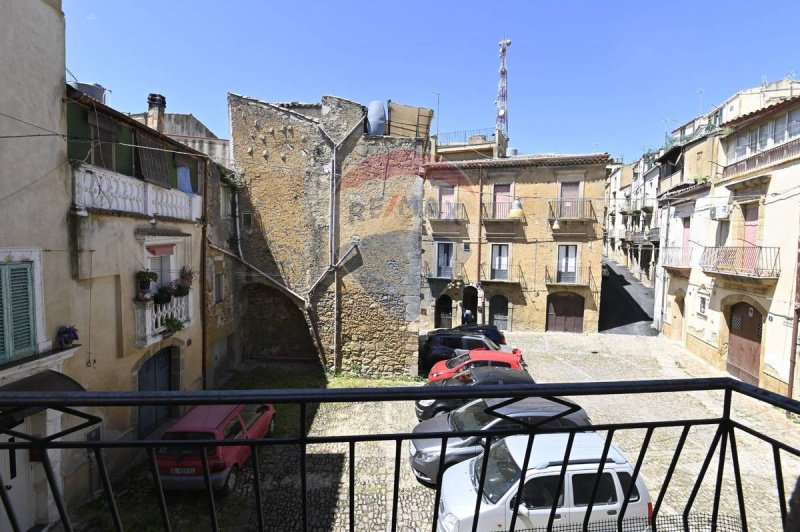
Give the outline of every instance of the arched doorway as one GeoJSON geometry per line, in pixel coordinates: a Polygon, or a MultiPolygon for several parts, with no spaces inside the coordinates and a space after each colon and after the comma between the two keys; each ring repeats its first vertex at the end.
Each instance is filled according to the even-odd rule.
{"type": "Polygon", "coordinates": [[[500,330],[509,330],[508,299],[501,295],[495,295],[491,297],[489,305],[489,323],[496,326],[500,330]]]}
{"type": "Polygon", "coordinates": [[[755,385],[759,385],[761,342],[762,338],[763,316],[757,309],[748,303],[742,302],[731,306],[728,324],[729,328],[729,338],[727,364],[727,371],[732,375],[747,383],[755,385]]]}
{"type": "Polygon", "coordinates": [[[685,308],[684,297],[681,293],[675,296],[672,307],[671,332],[671,338],[679,341],[683,340],[683,332],[684,310],[685,308]]]}
{"type": "Polygon", "coordinates": [[[442,295],[436,300],[435,309],[435,328],[452,328],[452,298],[446,295],[442,295]]]}
{"type": "Polygon", "coordinates": [[[304,359],[309,361],[318,359],[317,351],[312,339],[308,324],[301,310],[288,296],[269,286],[262,284],[249,284],[243,288],[244,314],[242,322],[242,337],[244,341],[244,357],[252,359],[304,359]]]}
{"type": "Polygon", "coordinates": [[[584,297],[571,292],[558,292],[549,295],[547,299],[547,314],[546,331],[569,332],[574,332],[579,333],[583,332],[584,303],[584,297]]]}
{"type": "MultiPolygon", "coordinates": [[[[143,364],[138,372],[138,391],[172,391],[172,348],[168,347],[159,351],[143,364]]],[[[170,405],[145,405],[138,408],[138,429],[139,437],[143,437],[150,433],[168,418],[170,413],[170,405]]]]}
{"type": "Polygon", "coordinates": [[[473,319],[477,319],[478,297],[478,293],[477,288],[471,286],[467,286],[463,288],[462,297],[462,305],[464,311],[468,310],[472,312],[473,319]]]}

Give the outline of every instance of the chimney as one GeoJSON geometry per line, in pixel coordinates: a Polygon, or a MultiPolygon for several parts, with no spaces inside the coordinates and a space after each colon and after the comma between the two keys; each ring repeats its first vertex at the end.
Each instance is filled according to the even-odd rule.
{"type": "Polygon", "coordinates": [[[147,126],[161,133],[164,133],[164,116],[166,104],[166,100],[164,96],[159,94],[151,93],[147,97],[148,109],[146,123],[147,126]]]}

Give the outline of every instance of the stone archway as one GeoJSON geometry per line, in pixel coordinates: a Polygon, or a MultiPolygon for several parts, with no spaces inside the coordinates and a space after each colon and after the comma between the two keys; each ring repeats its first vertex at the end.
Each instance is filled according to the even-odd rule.
{"type": "Polygon", "coordinates": [[[244,357],[252,359],[292,359],[314,361],[318,360],[318,355],[307,323],[301,311],[289,297],[272,287],[262,284],[255,283],[244,286],[241,292],[243,304],[242,333],[244,344],[244,357]]]}

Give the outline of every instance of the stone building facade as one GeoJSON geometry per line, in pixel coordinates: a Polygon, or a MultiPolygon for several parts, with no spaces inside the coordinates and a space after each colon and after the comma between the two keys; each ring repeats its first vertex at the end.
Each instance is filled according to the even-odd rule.
{"type": "Polygon", "coordinates": [[[270,103],[230,93],[231,146],[235,166],[244,184],[236,198],[240,219],[247,227],[240,232],[243,257],[249,265],[241,285],[245,357],[321,358],[328,367],[370,373],[406,373],[416,363],[418,338],[422,181],[424,139],[394,136],[370,136],[365,133],[366,108],[358,103],[328,95],[318,104],[270,103]]]}
{"type": "Polygon", "coordinates": [[[444,161],[427,164],[425,168],[425,221],[423,237],[421,327],[427,329],[462,324],[465,310],[470,310],[478,323],[492,323],[505,330],[597,332],[603,245],[601,233],[604,202],[604,186],[609,160],[607,154],[565,155],[548,154],[475,160],[444,161]]]}

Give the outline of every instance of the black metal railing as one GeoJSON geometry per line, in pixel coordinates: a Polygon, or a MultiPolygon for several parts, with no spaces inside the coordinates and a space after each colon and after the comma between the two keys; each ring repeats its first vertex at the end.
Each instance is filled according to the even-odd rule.
{"type": "Polygon", "coordinates": [[[592,276],[592,272],[591,265],[576,265],[571,268],[555,268],[548,266],[545,267],[545,280],[547,284],[555,284],[572,285],[587,286],[591,284],[592,276]]]}
{"type": "Polygon", "coordinates": [[[484,221],[519,221],[519,218],[511,218],[509,215],[512,205],[512,201],[505,201],[503,202],[486,202],[482,203],[482,217],[484,221]]]}
{"type": "MultiPolygon", "coordinates": [[[[0,442],[0,452],[27,451],[41,463],[63,530],[75,530],[77,522],[56,479],[50,455],[61,450],[84,451],[96,461],[104,501],[97,505],[109,514],[110,523],[105,529],[124,530],[122,505],[133,505],[132,511],[145,512],[157,504],[161,529],[171,530],[175,520],[163,488],[155,452],[164,445],[200,455],[205,489],[194,498],[205,507],[211,530],[220,530],[219,513],[227,503],[234,505],[238,515],[247,504],[252,508],[252,518],[234,527],[257,530],[321,529],[316,519],[323,505],[329,505],[335,523],[326,522],[323,529],[437,530],[442,490],[454,488],[444,483],[444,460],[449,439],[475,437],[486,453],[497,438],[518,433],[528,437],[521,470],[529,471],[534,440],[542,434],[566,433],[567,442],[557,482],[564,487],[572,445],[579,432],[594,431],[606,435],[591,494],[579,522],[564,529],[553,526],[559,497],[553,497],[548,524],[536,530],[630,530],[639,523],[647,530],[778,530],[788,518],[784,458],[800,459],[796,434],[786,429],[768,435],[741,422],[754,417],[737,415],[733,403],[755,400],[765,413],[775,409],[789,416],[800,416],[800,403],[728,377],[716,378],[482,386],[479,395],[484,398],[508,398],[503,405],[525,398],[542,397],[558,403],[558,396],[579,397],[633,395],[645,398],[654,393],[661,404],[670,404],[669,412],[638,410],[630,415],[655,419],[629,422],[597,420],[589,427],[554,428],[546,424],[578,410],[572,406],[536,423],[522,423],[514,429],[427,432],[424,437],[442,440],[435,490],[424,493],[425,525],[411,526],[398,516],[403,444],[420,436],[409,431],[397,431],[395,422],[386,433],[315,435],[308,429],[316,408],[354,403],[397,402],[394,412],[401,413],[403,402],[428,399],[471,400],[477,392],[470,386],[335,389],[153,392],[0,392],[0,432],[15,439],[0,442]],[[293,404],[295,409],[287,423],[294,428],[286,436],[239,440],[179,440],[106,438],[78,440],[73,437],[87,427],[100,423],[102,419],[81,410],[165,405],[175,409],[194,405],[261,404],[274,404],[285,417],[293,404]],[[247,491],[234,501],[221,500],[212,487],[209,461],[204,450],[210,446],[249,447],[253,457],[247,491]],[[631,478],[618,513],[598,522],[598,488],[611,445],[622,441],[632,456],[631,478]],[[120,496],[110,480],[108,464],[117,450],[138,450],[150,470],[155,499],[120,496]],[[382,486],[370,486],[374,490],[384,488],[386,499],[374,498],[357,505],[356,486],[361,486],[356,465],[357,454],[383,441],[393,449],[385,457],[391,470],[382,486]],[[82,418],[84,422],[45,438],[16,431],[8,420],[46,408],[82,418]],[[662,478],[659,489],[650,486],[652,508],[649,516],[628,514],[632,491],[649,461],[658,459],[662,478]],[[721,394],[719,412],[708,410],[707,418],[681,418],[682,402],[696,399],[683,393],[721,394]],[[315,455],[337,445],[345,446],[339,474],[334,476],[315,455]],[[296,449],[297,460],[274,461],[286,470],[264,470],[260,459],[287,448],[296,449]],[[264,492],[267,475],[282,493],[288,491],[289,508],[281,507],[264,492]],[[740,463],[740,449],[753,450],[754,444],[763,459],[756,465],[740,463]],[[756,477],[774,481],[773,489],[752,494],[749,487],[756,477]],[[310,499],[317,488],[331,483],[337,491],[331,499],[310,499]],[[385,522],[370,522],[370,513],[377,503],[386,512],[385,522]],[[706,478],[716,457],[717,463],[710,481],[706,478]],[[296,527],[289,524],[286,516],[297,516],[296,527]],[[757,475],[746,473],[757,466],[757,475]],[[664,504],[669,492],[671,504],[664,504]],[[727,473],[729,486],[723,487],[727,473]]],[[[482,460],[477,480],[471,530],[477,531],[489,460],[482,460]]],[[[0,490],[2,505],[13,530],[18,530],[18,510],[5,490],[0,490]]],[[[510,523],[492,530],[522,530],[518,512],[510,512],[510,523]]],[[[192,529],[206,529],[202,513],[188,516],[192,529]]],[[[520,502],[524,487],[524,475],[510,485],[520,502]]],[[[485,410],[486,415],[501,418],[497,405],[485,410]]],[[[0,486],[8,480],[0,473],[0,486]]]]}
{"type": "Polygon", "coordinates": [[[510,265],[506,268],[487,268],[487,264],[483,263],[480,265],[481,271],[481,278],[482,282],[495,282],[519,284],[524,284],[524,273],[520,264],[514,264],[510,265]]]}
{"type": "Polygon", "coordinates": [[[443,146],[450,145],[463,145],[473,143],[494,142],[495,132],[495,128],[476,129],[438,133],[437,140],[438,144],[443,146]]]}
{"type": "Polygon", "coordinates": [[[648,233],[648,237],[651,242],[658,242],[660,239],[660,228],[658,227],[653,227],[651,228],[650,228],[648,233]]]}
{"type": "Polygon", "coordinates": [[[426,211],[427,218],[432,221],[462,221],[467,219],[466,208],[462,202],[446,203],[441,203],[431,202],[427,204],[426,211]]]}
{"type": "Polygon", "coordinates": [[[635,231],[633,235],[633,240],[634,244],[639,245],[640,245],[644,244],[647,239],[646,232],[644,231],[635,231]]]}
{"type": "Polygon", "coordinates": [[[777,279],[780,275],[780,247],[743,246],[745,247],[705,247],[701,259],[701,266],[704,271],[710,273],[716,273],[735,276],[769,279],[777,279]]]}
{"type": "Polygon", "coordinates": [[[662,267],[677,269],[691,269],[692,247],[666,247],[662,249],[660,254],[662,267]]]}
{"type": "Polygon", "coordinates": [[[596,219],[596,215],[593,206],[592,201],[587,199],[564,199],[560,200],[553,200],[549,201],[549,220],[582,221],[591,221],[596,219]]]}

